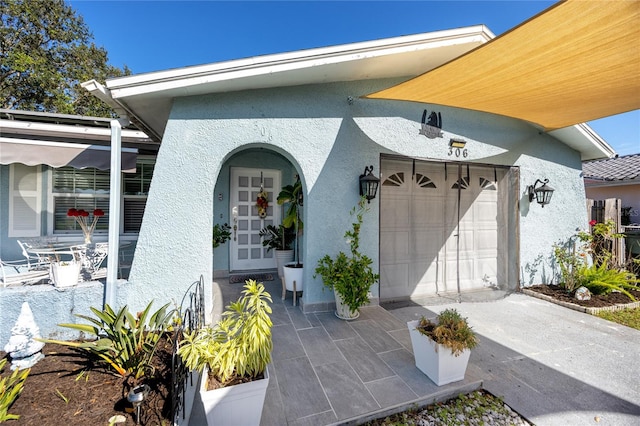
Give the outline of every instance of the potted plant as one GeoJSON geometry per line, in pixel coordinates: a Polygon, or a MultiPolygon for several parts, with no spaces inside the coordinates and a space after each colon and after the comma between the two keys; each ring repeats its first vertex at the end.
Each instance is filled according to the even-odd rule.
{"type": "Polygon", "coordinates": [[[410,334],[416,366],[439,386],[464,379],[471,349],[478,345],[478,341],[474,331],[468,324],[467,319],[463,317],[454,309],[446,309],[439,314],[435,321],[423,317],[419,320],[410,321],[407,323],[410,334]]]}
{"type": "Polygon", "coordinates": [[[297,292],[303,290],[303,281],[304,271],[303,264],[300,260],[299,241],[300,234],[303,228],[303,223],[300,217],[300,211],[303,204],[303,193],[302,184],[298,176],[294,184],[283,187],[277,198],[277,203],[281,205],[286,203],[289,204],[282,222],[285,229],[293,228],[295,237],[294,252],[294,262],[283,265],[283,272],[286,290],[297,292]]]}
{"type": "Polygon", "coordinates": [[[55,260],[57,261],[51,262],[51,278],[55,287],[68,287],[76,285],[79,280],[81,265],[79,261],[72,260],[66,261],[55,260]]]}
{"type": "Polygon", "coordinates": [[[212,244],[214,249],[227,242],[231,237],[231,231],[230,233],[231,227],[226,223],[222,224],[215,224],[213,228],[212,244]]]}
{"type": "Polygon", "coordinates": [[[200,372],[202,380],[199,392],[205,411],[208,425],[223,425],[230,424],[255,425],[259,424],[269,379],[267,366],[271,359],[272,340],[271,333],[272,323],[269,316],[271,297],[262,283],[258,284],[255,280],[248,280],[239,300],[230,304],[222,315],[222,319],[214,326],[195,330],[191,333],[186,333],[177,352],[188,368],[200,372]]]}
{"type": "Polygon", "coordinates": [[[375,274],[371,266],[373,260],[359,252],[359,236],[364,214],[367,210],[365,203],[366,198],[362,197],[357,206],[349,213],[356,216],[356,221],[352,225],[352,229],[345,232],[345,239],[349,242],[351,254],[350,256],[341,251],[334,259],[326,255],[318,261],[314,274],[321,276],[325,287],[333,290],[336,298],[336,316],[344,320],[354,319],[359,316],[359,308],[369,302],[369,289],[379,278],[379,274],[375,274]]]}
{"type": "Polygon", "coordinates": [[[259,234],[263,239],[262,243],[264,247],[267,247],[267,251],[274,250],[278,269],[278,275],[283,281],[283,266],[288,263],[294,260],[294,252],[292,248],[295,237],[294,229],[292,227],[286,228],[282,225],[277,226],[273,225],[269,225],[262,229],[259,234]]]}

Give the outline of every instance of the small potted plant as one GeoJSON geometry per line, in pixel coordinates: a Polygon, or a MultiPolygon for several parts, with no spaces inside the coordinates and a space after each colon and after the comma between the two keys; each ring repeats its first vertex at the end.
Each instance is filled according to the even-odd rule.
{"type": "Polygon", "coordinates": [[[447,309],[442,311],[434,321],[423,317],[419,320],[407,322],[410,334],[416,366],[439,386],[464,379],[471,349],[477,346],[478,341],[474,331],[468,324],[467,319],[463,317],[454,309],[447,309]]]}
{"type": "Polygon", "coordinates": [[[230,233],[231,227],[226,223],[222,224],[214,224],[213,231],[212,242],[214,249],[227,242],[231,237],[231,231],[230,233]]]}
{"type": "Polygon", "coordinates": [[[195,330],[191,333],[186,333],[177,352],[188,368],[199,372],[202,377],[200,395],[205,411],[208,425],[225,425],[230,424],[259,425],[269,379],[267,366],[271,359],[272,340],[271,333],[272,322],[269,316],[271,297],[265,290],[264,285],[253,280],[248,280],[239,300],[230,304],[222,315],[222,319],[214,326],[195,330]]]}
{"type": "Polygon", "coordinates": [[[293,229],[295,238],[294,251],[294,262],[288,263],[283,266],[283,272],[286,290],[297,292],[303,290],[303,281],[304,271],[303,264],[300,260],[299,238],[303,228],[303,222],[300,217],[301,209],[303,205],[303,193],[302,184],[298,176],[294,184],[283,187],[277,198],[278,205],[289,204],[283,220],[283,225],[285,229],[293,229]]]}
{"type": "Polygon", "coordinates": [[[356,319],[359,315],[359,308],[369,302],[369,288],[379,279],[379,275],[374,273],[371,266],[373,262],[369,257],[359,252],[359,236],[364,214],[367,210],[365,203],[366,199],[362,196],[357,207],[352,208],[351,215],[356,215],[356,221],[352,225],[352,229],[345,232],[345,239],[350,243],[351,257],[341,251],[335,259],[326,255],[318,261],[314,277],[320,275],[326,288],[333,289],[336,299],[336,316],[344,320],[356,319]]]}
{"type": "Polygon", "coordinates": [[[277,226],[273,225],[269,225],[262,229],[259,234],[263,239],[262,244],[269,251],[274,249],[278,271],[278,275],[282,281],[283,279],[283,266],[288,263],[293,261],[294,257],[294,253],[292,248],[295,238],[295,234],[292,227],[286,228],[282,225],[277,226]]]}
{"type": "Polygon", "coordinates": [[[80,262],[75,260],[61,261],[57,259],[51,263],[51,279],[55,287],[59,287],[59,288],[75,286],[79,282],[81,266],[80,262]]]}

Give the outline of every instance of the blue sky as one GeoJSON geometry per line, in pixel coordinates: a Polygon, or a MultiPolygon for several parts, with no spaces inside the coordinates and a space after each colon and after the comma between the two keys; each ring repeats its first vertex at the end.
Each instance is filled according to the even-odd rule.
{"type": "MultiPolygon", "coordinates": [[[[126,64],[135,74],[269,54],[406,35],[483,24],[495,34],[499,35],[553,5],[553,1],[256,1],[162,1],[66,0],[82,16],[94,35],[94,41],[108,51],[110,64],[121,67],[126,64]]],[[[621,155],[640,153],[640,110],[594,121],[588,124],[621,155]]]]}

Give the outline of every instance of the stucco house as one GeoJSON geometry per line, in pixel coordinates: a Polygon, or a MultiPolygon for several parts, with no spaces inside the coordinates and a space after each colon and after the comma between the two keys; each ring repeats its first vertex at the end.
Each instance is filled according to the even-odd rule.
{"type": "Polygon", "coordinates": [[[262,247],[258,232],[268,223],[279,224],[283,211],[274,201],[281,187],[301,178],[304,191],[302,257],[305,267],[302,307],[305,312],[331,309],[333,298],[313,272],[319,258],[348,248],[342,236],[351,223],[349,212],[359,199],[358,180],[365,167],[372,165],[381,182],[380,191],[370,204],[362,232],[362,247],[382,276],[371,290],[374,302],[496,287],[510,292],[523,285],[554,280],[550,257],[553,244],[586,226],[584,185],[581,176],[582,161],[615,155],[612,149],[584,124],[547,132],[534,124],[508,117],[436,105],[364,98],[367,94],[384,89],[454,59],[494,38],[484,25],[466,28],[258,57],[131,76],[107,81],[105,87],[97,82],[85,82],[85,87],[145,127],[145,132],[162,139],[128,285],[119,289],[118,298],[144,291],[145,298],[179,299],[189,284],[202,273],[206,281],[232,273],[272,269],[276,260],[262,247]],[[529,187],[546,178],[555,190],[551,203],[543,207],[529,200],[529,187]],[[233,239],[212,253],[210,231],[216,222],[234,225],[233,239]],[[255,198],[261,188],[267,191],[271,202],[267,218],[258,217],[255,198]]]}
{"type": "MultiPolygon", "coordinates": [[[[369,165],[381,183],[376,197],[369,204],[361,235],[361,251],[372,258],[381,280],[371,288],[372,303],[481,290],[512,292],[523,286],[555,280],[551,256],[553,244],[587,226],[582,161],[615,156],[611,147],[583,123],[551,131],[521,119],[441,105],[366,98],[368,94],[393,86],[454,59],[490,41],[494,36],[484,25],[250,58],[123,77],[101,84],[92,80],[83,85],[159,144],[128,280],[110,284],[110,297],[115,303],[137,309],[151,301],[179,303],[188,287],[202,275],[207,283],[233,274],[275,269],[274,255],[263,247],[258,233],[265,225],[281,223],[283,211],[275,200],[281,188],[300,178],[304,195],[301,256],[304,266],[301,308],[305,312],[332,310],[334,297],[313,274],[319,258],[349,250],[343,235],[353,221],[348,213],[359,200],[359,177],[369,165]],[[234,227],[231,240],[214,251],[211,244],[213,224],[228,223],[234,227]],[[546,180],[555,189],[550,203],[543,206],[530,197],[530,188],[546,180]],[[256,197],[261,188],[269,194],[270,205],[264,218],[257,214],[256,197]]],[[[8,186],[8,166],[2,166],[3,188],[8,186]]],[[[211,288],[207,288],[207,303],[211,301],[211,288]]]]}

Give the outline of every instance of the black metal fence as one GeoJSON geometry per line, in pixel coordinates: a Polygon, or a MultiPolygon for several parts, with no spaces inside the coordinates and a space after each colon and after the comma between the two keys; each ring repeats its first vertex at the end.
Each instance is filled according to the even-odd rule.
{"type": "Polygon", "coordinates": [[[205,307],[204,300],[204,277],[201,275],[199,280],[195,282],[189,287],[182,300],[179,310],[179,317],[181,321],[174,331],[172,357],[172,389],[171,393],[172,403],[172,410],[171,412],[174,425],[181,417],[183,421],[186,415],[185,408],[185,397],[187,385],[194,386],[194,381],[193,372],[186,368],[186,367],[176,352],[185,332],[190,332],[204,326],[204,311],[205,307]]]}

